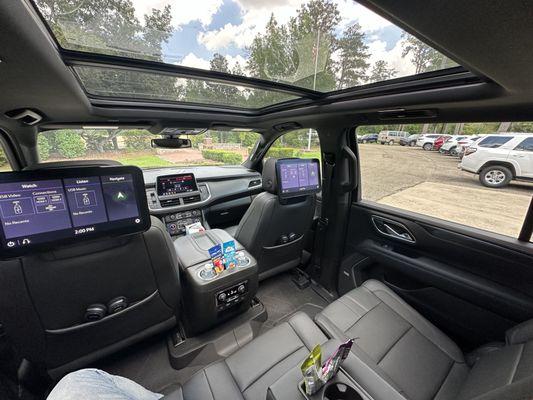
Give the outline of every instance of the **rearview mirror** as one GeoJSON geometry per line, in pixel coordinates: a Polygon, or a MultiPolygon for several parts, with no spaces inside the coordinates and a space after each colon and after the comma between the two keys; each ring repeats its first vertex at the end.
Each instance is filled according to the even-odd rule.
{"type": "Polygon", "coordinates": [[[161,138],[159,139],[151,139],[151,146],[154,148],[170,148],[174,149],[183,148],[192,148],[192,143],[190,139],[174,138],[161,138]]]}

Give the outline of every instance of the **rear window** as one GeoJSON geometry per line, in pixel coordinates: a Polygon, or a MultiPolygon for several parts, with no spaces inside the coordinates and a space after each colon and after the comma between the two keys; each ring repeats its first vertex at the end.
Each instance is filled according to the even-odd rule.
{"type": "Polygon", "coordinates": [[[529,137],[522,141],[515,149],[516,150],[529,151],[533,151],[533,137],[529,137]]]}
{"type": "Polygon", "coordinates": [[[514,137],[511,136],[492,136],[484,139],[480,141],[478,145],[479,147],[492,148],[497,148],[501,146],[509,141],[514,137]]]}

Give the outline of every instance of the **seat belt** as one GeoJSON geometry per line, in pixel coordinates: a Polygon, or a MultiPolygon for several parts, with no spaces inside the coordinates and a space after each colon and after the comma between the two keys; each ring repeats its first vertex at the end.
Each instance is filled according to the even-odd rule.
{"type": "Polygon", "coordinates": [[[325,208],[324,206],[328,204],[330,196],[332,176],[335,166],[334,155],[330,153],[324,153],[323,166],[324,175],[323,180],[322,193],[321,197],[322,199],[320,213],[317,224],[314,238],[311,276],[314,280],[320,276],[321,262],[322,256],[324,249],[325,236],[329,222],[326,216],[325,208]]]}

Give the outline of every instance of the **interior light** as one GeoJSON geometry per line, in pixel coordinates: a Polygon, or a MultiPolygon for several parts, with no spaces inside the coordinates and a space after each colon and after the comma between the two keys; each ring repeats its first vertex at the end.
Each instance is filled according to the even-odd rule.
{"type": "Polygon", "coordinates": [[[86,125],[81,127],[84,129],[100,130],[118,129],[119,129],[119,126],[115,126],[99,125],[86,125]]]}

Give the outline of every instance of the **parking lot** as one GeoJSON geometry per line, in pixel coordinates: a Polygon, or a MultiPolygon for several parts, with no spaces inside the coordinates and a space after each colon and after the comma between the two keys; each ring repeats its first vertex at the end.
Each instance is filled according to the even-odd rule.
{"type": "Polygon", "coordinates": [[[519,232],[533,192],[533,184],[513,181],[509,186],[501,189],[490,189],[481,185],[477,176],[457,169],[460,159],[440,154],[435,151],[425,151],[420,148],[395,145],[359,144],[362,175],[363,199],[369,200],[415,212],[499,233],[516,237],[519,232]]]}

